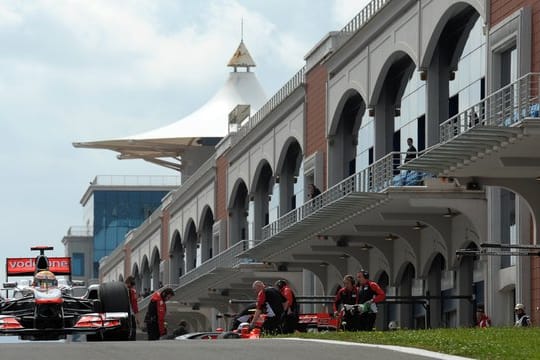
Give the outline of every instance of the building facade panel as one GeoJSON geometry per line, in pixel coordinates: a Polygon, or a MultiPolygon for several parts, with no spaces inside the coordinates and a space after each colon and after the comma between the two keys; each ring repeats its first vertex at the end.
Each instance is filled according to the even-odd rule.
{"type": "Polygon", "coordinates": [[[215,216],[217,220],[225,220],[227,217],[227,191],[228,185],[227,178],[226,174],[228,173],[228,162],[226,156],[218,157],[216,161],[216,174],[215,187],[216,191],[215,196],[215,200],[216,204],[215,209],[215,216]]]}
{"type": "MultiPolygon", "coordinates": [[[[493,242],[510,245],[534,243],[534,229],[530,211],[516,193],[485,181],[486,172],[479,179],[461,176],[451,180],[437,173],[425,175],[421,183],[406,183],[411,170],[400,170],[411,136],[420,151],[439,141],[440,123],[456,118],[455,133],[447,139],[450,156],[444,152],[443,162],[452,161],[457,151],[478,153],[478,159],[484,157],[476,147],[491,129],[475,128],[474,110],[487,122],[493,117],[479,101],[502,86],[513,83],[518,75],[536,66],[538,2],[514,1],[511,6],[501,1],[493,1],[490,7],[491,29],[482,30],[486,1],[398,1],[377,15],[378,19],[358,31],[341,49],[328,50],[327,58],[315,52],[325,62],[311,63],[305,79],[305,96],[300,103],[292,96],[270,112],[217,159],[215,186],[204,189],[172,215],[169,235],[176,230],[185,238],[188,219],[199,220],[204,206],[215,203],[215,218],[221,221],[211,229],[219,232],[220,250],[239,249],[241,244],[253,250],[253,268],[270,257],[277,273],[252,272],[270,281],[295,267],[302,269],[301,284],[294,284],[308,295],[333,294],[345,273],[365,268],[388,285],[390,294],[436,296],[431,305],[432,326],[470,326],[475,303],[485,304],[496,325],[511,325],[515,301],[524,301],[532,313],[539,301],[540,264],[538,260],[503,256],[468,258],[455,256],[462,247],[476,251],[482,243],[493,242]],[[332,187],[323,193],[315,208],[296,200],[296,167],[276,182],[277,162],[287,150],[292,136],[301,144],[304,173],[314,178],[315,167],[326,168],[331,161],[347,156],[338,176],[332,179],[332,187]],[[356,237],[373,240],[364,250],[341,240],[356,237]],[[280,206],[284,200],[292,200],[292,209],[272,217],[272,206],[280,206]],[[386,213],[374,202],[361,202],[373,195],[389,202],[386,213]],[[455,34],[447,25],[459,24],[456,44],[440,44],[455,34]],[[404,89],[379,102],[379,94],[394,90],[397,80],[404,89]],[[463,129],[475,141],[454,142],[463,129]],[[375,137],[381,135],[384,149],[374,155],[375,137]],[[454,295],[474,296],[474,301],[441,299],[454,295]],[[222,242],[221,233],[233,234],[235,241],[222,242]],[[426,121],[432,125],[430,143],[426,141],[426,121]],[[272,194],[277,185],[282,193],[280,204],[272,194]],[[239,198],[234,190],[241,181],[245,185],[239,198]],[[378,134],[374,128],[381,120],[387,122],[378,134]],[[336,216],[334,224],[324,224],[326,217],[336,216]],[[398,236],[384,236],[388,229],[395,229],[398,236]],[[263,247],[258,247],[246,239],[263,241],[263,247]],[[260,169],[265,169],[264,182],[259,183],[260,169]],[[327,136],[341,125],[339,136],[327,136]],[[352,255],[339,254],[338,246],[352,255]],[[358,139],[348,130],[358,131],[358,139]],[[466,112],[470,122],[462,121],[466,112]],[[392,15],[400,6],[403,11],[392,15]]],[[[390,306],[376,327],[384,329],[386,320],[398,319],[411,328],[421,327],[427,317],[422,306],[390,306]]],[[[152,263],[154,249],[159,247],[159,232],[145,234],[145,242],[132,249],[132,264],[152,263]]],[[[238,278],[229,282],[221,277],[215,280],[222,288],[237,286],[238,278]]],[[[210,265],[195,264],[204,276],[212,277],[210,265]]],[[[211,283],[201,285],[199,297],[205,298],[211,283]]],[[[227,310],[225,296],[222,303],[206,305],[227,310]]],[[[239,264],[229,259],[232,268],[238,270],[239,264]]],[[[509,119],[520,114],[510,110],[509,119]]],[[[183,290],[196,292],[190,285],[183,290]]],[[[488,167],[477,166],[485,172],[488,167]]]]}
{"type": "Polygon", "coordinates": [[[536,72],[540,71],[540,2],[533,0],[518,0],[514,1],[492,0],[490,10],[490,27],[494,27],[505,21],[516,12],[524,8],[529,8],[532,14],[532,19],[531,23],[532,27],[530,31],[532,47],[531,61],[532,65],[531,71],[536,72]]]}
{"type": "MultiPolygon", "coordinates": [[[[327,109],[327,82],[328,74],[324,65],[317,65],[310,70],[306,75],[306,93],[304,127],[305,139],[301,142],[305,144],[304,151],[304,159],[310,158],[317,153],[321,154],[320,156],[325,159],[327,151],[326,138],[327,133],[326,129],[327,109]]],[[[326,172],[325,167],[326,161],[322,161],[323,165],[323,169],[321,169],[323,183],[319,183],[317,177],[314,176],[315,183],[322,188],[326,188],[326,172]]]]}
{"type": "Polygon", "coordinates": [[[281,154],[286,150],[286,146],[293,137],[297,141],[301,148],[303,148],[304,130],[304,116],[303,105],[301,105],[295,109],[279,124],[275,128],[272,143],[276,145],[273,146],[274,171],[275,173],[277,170],[277,160],[280,159],[281,154]]]}

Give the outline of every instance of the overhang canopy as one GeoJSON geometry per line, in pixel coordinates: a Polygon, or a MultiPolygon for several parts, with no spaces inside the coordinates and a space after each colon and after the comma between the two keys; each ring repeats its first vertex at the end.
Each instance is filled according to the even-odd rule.
{"type": "MultiPolygon", "coordinates": [[[[214,146],[224,137],[228,134],[228,114],[239,104],[250,105],[251,111],[256,111],[266,102],[267,98],[255,74],[248,71],[237,72],[235,67],[235,71],[230,73],[228,79],[220,90],[203,106],[188,116],[169,125],[139,134],[122,138],[82,142],[74,142],[73,146],[77,148],[106,149],[118,152],[118,159],[141,159],[181,171],[185,171],[185,159],[192,153],[192,157],[200,161],[202,152],[205,156],[210,152],[198,150],[202,147],[209,147],[213,150],[214,146]]],[[[236,53],[241,50],[250,58],[236,66],[245,66],[248,70],[254,63],[242,41],[236,53]]]]}

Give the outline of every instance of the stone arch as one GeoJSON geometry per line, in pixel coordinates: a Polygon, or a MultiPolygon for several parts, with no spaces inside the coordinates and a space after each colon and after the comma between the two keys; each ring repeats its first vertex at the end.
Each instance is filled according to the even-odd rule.
{"type": "Polygon", "coordinates": [[[214,253],[214,249],[218,249],[218,244],[213,244],[213,237],[212,230],[214,222],[214,216],[210,206],[206,205],[202,210],[198,228],[199,228],[201,263],[213,257],[214,253]]]}
{"type": "Polygon", "coordinates": [[[328,134],[329,141],[328,144],[328,185],[332,186],[356,172],[356,163],[358,139],[358,132],[360,128],[362,120],[366,112],[366,104],[363,97],[359,93],[354,90],[348,90],[339,101],[336,111],[333,115],[328,134]]]}
{"type": "Polygon", "coordinates": [[[249,214],[249,206],[248,189],[245,182],[240,178],[238,178],[233,188],[233,192],[231,194],[228,209],[229,220],[228,237],[229,246],[233,245],[242,240],[248,240],[248,223],[247,218],[249,214]]]}
{"type": "Polygon", "coordinates": [[[480,11],[474,5],[462,1],[452,4],[440,15],[428,41],[420,66],[427,81],[426,145],[430,146],[440,142],[439,125],[457,113],[459,105],[450,100],[450,81],[455,78],[455,73],[458,68],[459,59],[470,36],[470,33],[480,16],[480,11]]]}
{"type": "MultiPolygon", "coordinates": [[[[278,193],[279,191],[279,216],[283,215],[297,207],[299,203],[296,198],[295,189],[295,185],[300,178],[300,185],[303,189],[303,179],[299,174],[302,163],[302,150],[301,145],[295,137],[289,137],[281,150],[276,168],[275,182],[279,184],[278,193]]],[[[275,192],[273,190],[273,196],[276,196],[275,192]]]]}
{"type": "Polygon", "coordinates": [[[374,160],[378,160],[393,151],[400,151],[401,147],[401,139],[395,128],[396,117],[400,115],[401,107],[401,101],[405,90],[414,72],[416,65],[412,58],[407,52],[398,50],[391,54],[383,65],[378,75],[375,85],[370,103],[374,117],[374,160]]]}
{"type": "Polygon", "coordinates": [[[154,291],[160,288],[161,279],[160,268],[161,259],[160,254],[158,247],[154,247],[152,250],[151,261],[150,260],[151,280],[151,289],[154,291]]]}
{"type": "Polygon", "coordinates": [[[183,244],[185,248],[185,271],[188,272],[193,269],[197,267],[198,264],[200,264],[200,259],[198,259],[198,252],[199,247],[198,236],[196,228],[195,221],[191,218],[187,221],[184,233],[184,239],[183,244]]]}
{"type": "MultiPolygon", "coordinates": [[[[473,24],[480,16],[482,10],[478,8],[475,2],[460,1],[452,4],[448,4],[448,8],[444,9],[432,31],[421,59],[420,60],[420,68],[428,68],[433,59],[437,48],[441,44],[438,44],[444,36],[445,29],[452,28],[456,29],[463,28],[470,30],[472,27],[471,21],[473,24]],[[459,21],[461,23],[455,23],[459,21]]],[[[463,46],[464,46],[463,39],[455,39],[456,42],[463,46]]],[[[452,56],[452,60],[454,66],[457,66],[457,60],[455,56],[452,56]]]]}
{"type": "Polygon", "coordinates": [[[140,295],[142,295],[142,286],[141,275],[139,270],[139,266],[137,262],[135,262],[132,267],[131,273],[135,280],[135,288],[137,289],[137,293],[140,295]]]}
{"type": "Polygon", "coordinates": [[[141,291],[144,293],[150,293],[151,289],[151,272],[149,262],[147,255],[144,255],[141,262],[141,291]]]}
{"type": "Polygon", "coordinates": [[[182,242],[182,239],[178,230],[174,230],[170,244],[169,254],[170,260],[170,277],[172,284],[177,283],[180,277],[184,275],[185,271],[185,249],[182,242]]]}
{"type": "Polygon", "coordinates": [[[269,223],[269,204],[271,200],[272,193],[274,182],[273,171],[268,161],[264,159],[260,161],[254,174],[253,181],[251,188],[250,198],[253,202],[253,239],[259,240],[262,239],[262,228],[269,223]]]}

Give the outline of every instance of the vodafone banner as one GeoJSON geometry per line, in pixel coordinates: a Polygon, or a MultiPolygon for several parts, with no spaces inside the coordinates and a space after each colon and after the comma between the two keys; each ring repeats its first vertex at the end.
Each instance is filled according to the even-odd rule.
{"type": "MultiPolygon", "coordinates": [[[[6,258],[6,272],[7,276],[22,276],[33,275],[35,271],[35,258],[6,258]]],[[[48,257],[49,263],[49,270],[57,275],[71,275],[71,257],[48,257]]]]}

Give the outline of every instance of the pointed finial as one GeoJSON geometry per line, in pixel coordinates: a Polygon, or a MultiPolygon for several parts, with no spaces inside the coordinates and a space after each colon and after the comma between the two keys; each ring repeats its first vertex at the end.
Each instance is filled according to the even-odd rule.
{"type": "Polygon", "coordinates": [[[249,72],[251,67],[256,66],[243,41],[243,16],[241,19],[241,41],[237,49],[229,61],[228,66],[234,68],[234,72],[236,72],[238,67],[242,67],[246,68],[246,71],[249,72]]]}

